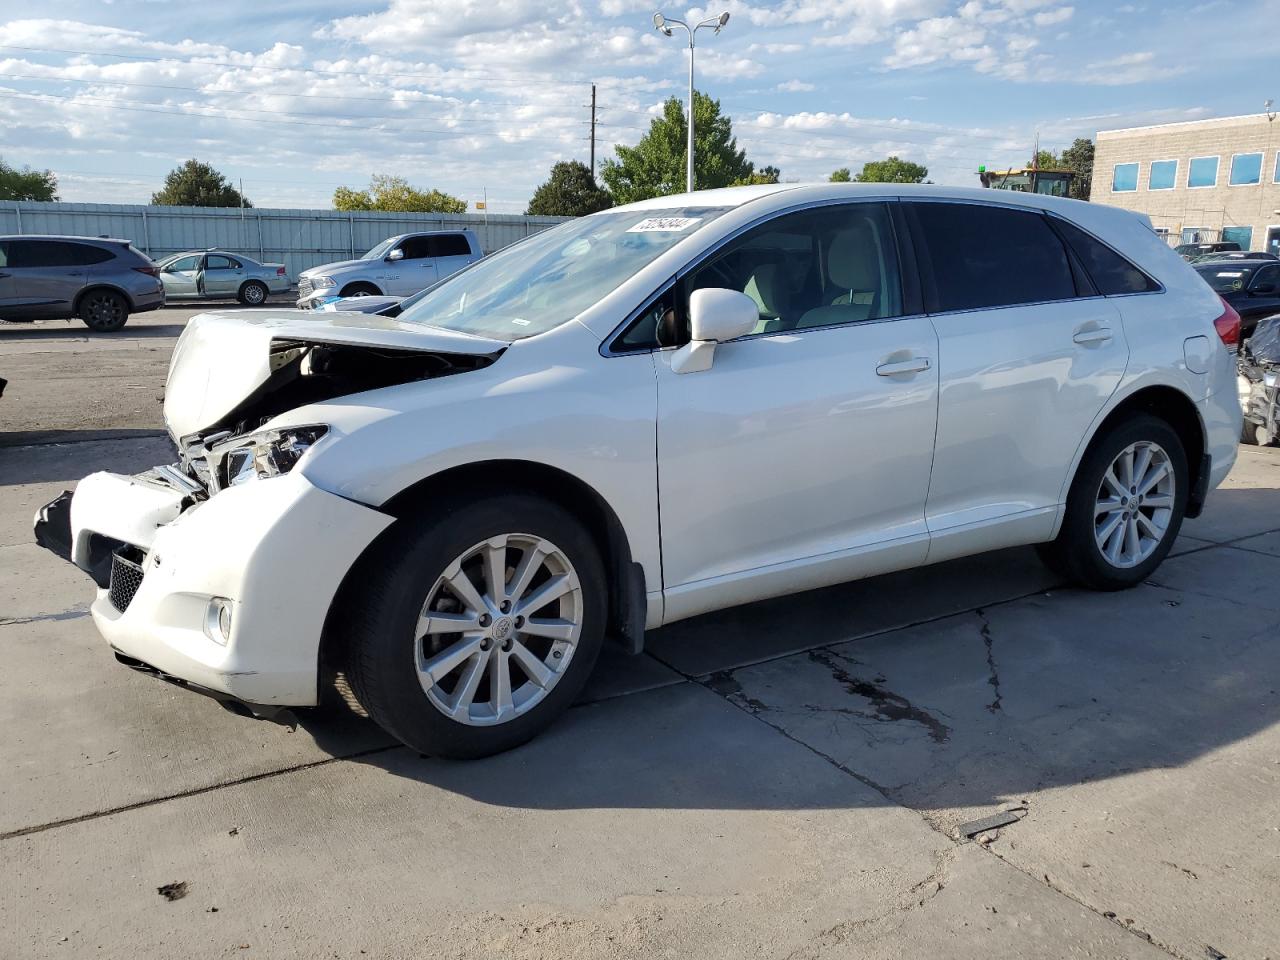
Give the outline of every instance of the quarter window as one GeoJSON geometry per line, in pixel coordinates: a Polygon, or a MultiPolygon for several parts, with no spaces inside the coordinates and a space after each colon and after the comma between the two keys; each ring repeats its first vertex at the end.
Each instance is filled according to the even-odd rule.
{"type": "Polygon", "coordinates": [[[1149,190],[1169,190],[1174,189],[1176,182],[1178,160],[1165,160],[1163,161],[1153,161],[1150,166],[1149,190]]]}
{"type": "Polygon", "coordinates": [[[1192,188],[1211,187],[1216,185],[1219,158],[1215,156],[1195,158],[1191,159],[1189,165],[1187,187],[1192,188]]]}
{"type": "Polygon", "coordinates": [[[1153,291],[1159,289],[1158,285],[1132,263],[1080,228],[1065,220],[1055,218],[1054,222],[1100,293],[1107,295],[1118,295],[1153,291]]]}
{"type": "Polygon", "coordinates": [[[1113,169],[1113,179],[1112,192],[1129,192],[1136,191],[1139,171],[1139,162],[1116,164],[1113,169]]]}
{"type": "Polygon", "coordinates": [[[996,307],[1075,298],[1077,289],[1064,245],[1041,214],[986,205],[936,202],[910,204],[917,227],[917,242],[924,247],[931,265],[932,284],[925,282],[926,309],[931,313],[996,307]]]}
{"type": "Polygon", "coordinates": [[[902,315],[902,296],[894,234],[888,210],[884,203],[858,203],[819,207],[779,217],[743,235],[696,268],[686,280],[682,305],[687,316],[688,295],[700,288],[728,288],[746,293],[756,303],[759,319],[754,333],[772,333],[882,319],[902,315]]]}
{"type": "Polygon", "coordinates": [[[1261,175],[1263,154],[1259,153],[1252,153],[1248,154],[1237,154],[1232,157],[1229,178],[1230,185],[1255,185],[1261,183],[1261,175]]]}

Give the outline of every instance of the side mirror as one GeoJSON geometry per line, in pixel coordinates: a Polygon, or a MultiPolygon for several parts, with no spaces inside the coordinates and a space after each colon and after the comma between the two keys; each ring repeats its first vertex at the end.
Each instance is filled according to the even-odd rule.
{"type": "Polygon", "coordinates": [[[388,253],[385,260],[393,262],[403,260],[404,256],[403,250],[399,248],[395,248],[388,253]]]}
{"type": "Polygon", "coordinates": [[[748,334],[758,325],[760,317],[757,303],[744,293],[724,288],[710,288],[693,291],[689,303],[691,341],[672,356],[672,370],[676,373],[698,372],[710,368],[716,345],[748,334]]]}

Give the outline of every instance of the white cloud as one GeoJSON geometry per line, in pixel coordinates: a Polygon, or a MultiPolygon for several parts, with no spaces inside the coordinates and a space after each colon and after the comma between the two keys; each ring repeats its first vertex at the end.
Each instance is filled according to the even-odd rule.
{"type": "Polygon", "coordinates": [[[1070,19],[1074,13],[1074,7],[1070,6],[1064,6],[1054,10],[1040,12],[1035,14],[1032,19],[1035,25],[1039,27],[1044,27],[1062,23],[1070,19]]]}
{"type": "Polygon", "coordinates": [[[893,52],[884,58],[883,63],[892,70],[929,64],[950,58],[956,60],[977,60],[990,53],[983,45],[986,35],[985,29],[964,18],[956,17],[938,17],[920,21],[915,27],[898,34],[894,42],[893,52]]]}
{"type": "Polygon", "coordinates": [[[814,84],[794,79],[778,83],[776,89],[783,92],[808,92],[817,89],[814,84]]]}

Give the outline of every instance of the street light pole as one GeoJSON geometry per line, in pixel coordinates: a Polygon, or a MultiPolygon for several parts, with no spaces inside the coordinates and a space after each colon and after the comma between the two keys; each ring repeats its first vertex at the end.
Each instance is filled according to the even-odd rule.
{"type": "Polygon", "coordinates": [[[686,185],[687,192],[694,192],[694,139],[695,133],[694,110],[694,73],[695,35],[697,30],[707,27],[714,28],[714,33],[718,34],[728,22],[730,15],[727,11],[716,18],[709,19],[692,26],[680,20],[667,19],[660,12],[653,15],[654,28],[668,37],[673,36],[672,25],[682,27],[688,33],[689,66],[687,112],[686,185]]]}

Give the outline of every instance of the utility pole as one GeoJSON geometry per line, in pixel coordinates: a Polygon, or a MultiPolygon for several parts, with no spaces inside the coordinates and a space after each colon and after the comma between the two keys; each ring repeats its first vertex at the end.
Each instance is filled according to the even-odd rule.
{"type": "Polygon", "coordinates": [[[592,82],[591,89],[591,103],[590,108],[591,112],[590,125],[590,167],[592,179],[595,179],[596,164],[595,159],[596,137],[597,103],[597,93],[596,84],[592,82]]]}

